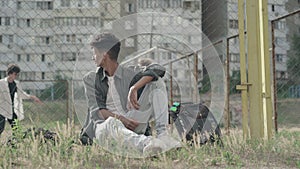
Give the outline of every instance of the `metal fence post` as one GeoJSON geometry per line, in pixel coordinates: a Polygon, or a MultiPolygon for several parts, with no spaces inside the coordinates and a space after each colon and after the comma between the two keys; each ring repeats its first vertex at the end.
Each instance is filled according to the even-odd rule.
{"type": "Polygon", "coordinates": [[[226,59],[225,63],[226,73],[226,80],[225,78],[226,83],[225,96],[226,94],[225,101],[225,118],[224,116],[225,122],[225,129],[227,134],[229,134],[230,122],[230,111],[229,107],[230,97],[230,65],[229,46],[229,38],[227,38],[226,41],[226,59]]]}
{"type": "Polygon", "coordinates": [[[240,67],[241,85],[236,85],[237,90],[241,90],[242,106],[242,120],[243,136],[245,139],[249,137],[249,133],[248,116],[248,90],[249,84],[247,78],[247,73],[246,68],[247,62],[245,52],[245,37],[244,30],[245,32],[244,20],[245,16],[244,15],[244,1],[239,0],[238,3],[238,19],[239,29],[240,57],[240,67]]]}

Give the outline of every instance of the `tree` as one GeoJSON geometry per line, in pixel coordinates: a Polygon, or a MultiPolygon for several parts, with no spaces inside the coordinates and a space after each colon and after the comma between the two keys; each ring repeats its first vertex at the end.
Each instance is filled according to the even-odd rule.
{"type": "Polygon", "coordinates": [[[287,67],[289,78],[290,83],[295,84],[300,84],[300,35],[294,35],[294,36],[292,39],[291,47],[289,52],[288,54],[287,67]]]}
{"type": "Polygon", "coordinates": [[[210,79],[208,74],[204,74],[206,75],[203,75],[203,78],[201,82],[201,88],[199,89],[199,93],[204,94],[202,93],[206,93],[211,90],[211,88],[210,79]]]}
{"type": "Polygon", "coordinates": [[[240,75],[240,70],[233,70],[232,72],[232,76],[230,78],[230,94],[234,94],[242,92],[241,91],[236,89],[236,86],[241,84],[240,75]]]}
{"type": "Polygon", "coordinates": [[[67,97],[67,92],[68,84],[66,79],[62,78],[62,76],[60,75],[56,75],[54,79],[55,79],[55,81],[52,86],[49,87],[44,90],[39,97],[44,100],[55,100],[66,99],[67,97]]]}

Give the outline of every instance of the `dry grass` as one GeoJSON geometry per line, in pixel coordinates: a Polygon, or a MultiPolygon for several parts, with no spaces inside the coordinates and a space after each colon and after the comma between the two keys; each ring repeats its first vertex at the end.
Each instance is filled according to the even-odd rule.
{"type": "Polygon", "coordinates": [[[134,159],[124,157],[109,153],[96,144],[89,146],[85,146],[79,145],[77,139],[78,133],[75,133],[74,127],[59,124],[53,129],[57,132],[60,141],[55,143],[38,138],[33,137],[24,139],[20,139],[18,143],[14,146],[9,146],[3,143],[4,134],[2,137],[2,145],[0,148],[0,167],[3,168],[140,168],[144,169],[153,168],[196,168],[287,168],[300,168],[300,130],[295,131],[281,130],[273,139],[266,143],[258,140],[243,140],[241,131],[236,130],[232,130],[230,135],[223,136],[224,148],[213,145],[197,146],[185,146],[179,150],[172,150],[166,153],[160,155],[154,158],[134,159]]]}
{"type": "Polygon", "coordinates": [[[80,125],[65,125],[67,115],[65,113],[65,103],[61,102],[45,102],[45,105],[37,105],[30,103],[25,103],[26,118],[22,123],[23,129],[33,125],[46,128],[57,133],[60,141],[55,143],[48,141],[45,143],[43,139],[31,137],[24,139],[20,139],[18,143],[13,147],[5,144],[7,139],[11,134],[9,125],[7,124],[6,129],[0,138],[0,168],[59,168],[106,168],[140,168],[142,169],[155,168],[163,169],[168,168],[176,168],[180,169],[191,168],[290,168],[300,168],[300,129],[298,124],[299,114],[295,110],[299,109],[291,106],[299,105],[294,102],[284,103],[278,106],[279,112],[286,112],[279,115],[279,133],[275,135],[273,139],[268,142],[264,142],[260,140],[243,140],[241,131],[237,130],[232,130],[229,135],[224,135],[222,139],[224,144],[223,148],[214,145],[196,146],[185,146],[179,150],[172,150],[155,158],[136,159],[128,158],[110,153],[102,149],[99,145],[95,144],[91,146],[83,146],[79,144],[78,137],[80,129],[80,125]],[[283,124],[286,124],[287,128],[283,128],[283,124]]]}

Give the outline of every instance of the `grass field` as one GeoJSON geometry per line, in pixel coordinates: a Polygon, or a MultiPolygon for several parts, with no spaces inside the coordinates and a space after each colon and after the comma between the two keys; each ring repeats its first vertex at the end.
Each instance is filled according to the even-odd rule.
{"type": "Polygon", "coordinates": [[[232,130],[230,135],[223,136],[224,147],[220,147],[216,145],[207,145],[201,146],[197,145],[191,146],[183,143],[183,148],[178,150],[172,150],[166,153],[161,154],[154,158],[132,159],[110,153],[102,149],[99,145],[95,144],[91,146],[83,146],[79,144],[77,139],[78,133],[76,133],[73,126],[61,125],[58,123],[54,131],[58,133],[59,142],[55,144],[51,141],[46,141],[38,137],[30,137],[25,139],[21,139],[15,146],[10,146],[3,143],[0,149],[0,167],[3,168],[140,168],[144,169],[153,168],[176,168],[180,169],[189,168],[264,168],[300,168],[300,130],[282,130],[277,134],[269,142],[265,142],[257,140],[243,140],[242,133],[238,130],[232,130]]]}
{"type": "Polygon", "coordinates": [[[78,139],[80,128],[78,123],[66,125],[65,120],[67,116],[64,112],[66,105],[62,102],[54,102],[50,104],[40,106],[30,103],[26,103],[27,117],[22,123],[20,131],[24,130],[30,126],[41,126],[56,132],[60,141],[55,144],[50,141],[45,142],[41,137],[32,137],[21,139],[13,146],[8,145],[5,143],[10,134],[10,128],[7,124],[6,130],[0,138],[1,143],[0,150],[0,168],[56,168],[60,169],[71,168],[97,168],[101,169],[112,168],[140,168],[142,169],[155,168],[163,169],[168,168],[176,168],[180,169],[191,168],[290,168],[300,168],[300,128],[297,128],[298,121],[294,120],[300,116],[297,111],[297,104],[283,102],[278,109],[285,110],[284,116],[279,115],[279,131],[270,141],[266,142],[259,140],[243,140],[240,129],[232,129],[229,135],[223,135],[222,139],[225,147],[220,147],[215,145],[193,146],[183,143],[183,148],[158,155],[157,157],[137,159],[128,158],[110,153],[102,149],[99,145],[95,144],[91,146],[83,146],[79,144],[78,139]],[[284,128],[285,123],[289,125],[284,128]]]}
{"type": "Polygon", "coordinates": [[[278,100],[277,104],[278,120],[278,124],[280,128],[280,126],[293,127],[299,127],[300,129],[300,103],[299,105],[300,101],[299,99],[286,99],[282,100],[278,100]]]}

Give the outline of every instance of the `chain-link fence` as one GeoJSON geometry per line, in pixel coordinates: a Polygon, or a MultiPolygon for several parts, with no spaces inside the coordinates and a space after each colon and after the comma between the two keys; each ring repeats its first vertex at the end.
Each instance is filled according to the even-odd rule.
{"type": "MultiPolygon", "coordinates": [[[[87,72],[95,70],[95,65],[92,60],[92,52],[88,45],[90,36],[97,33],[107,31],[115,33],[122,41],[122,47],[119,60],[120,64],[138,64],[141,59],[148,58],[165,66],[167,71],[165,78],[170,104],[174,101],[190,102],[203,102],[208,105],[212,105],[212,100],[219,97],[229,102],[227,107],[222,104],[214,110],[219,112],[228,111],[231,115],[230,122],[231,126],[241,126],[241,100],[240,93],[235,87],[240,81],[238,22],[238,7],[237,0],[103,0],[42,0],[38,1],[12,0],[2,0],[0,8],[1,13],[0,20],[0,77],[5,78],[8,63],[16,63],[21,67],[20,80],[24,90],[30,94],[36,95],[43,101],[42,105],[28,101],[24,102],[25,116],[24,125],[33,126],[52,127],[58,122],[66,123],[68,118],[76,122],[83,121],[87,110],[82,78],[87,72]],[[213,71],[222,68],[224,72],[213,71]]],[[[274,71],[275,92],[277,96],[275,109],[278,115],[278,123],[280,127],[297,125],[300,118],[297,112],[299,92],[299,50],[298,40],[299,36],[299,12],[282,19],[276,19],[299,9],[299,2],[295,0],[269,0],[268,6],[270,23],[273,23],[274,31],[273,61],[275,62],[274,71]]]]}
{"type": "Polygon", "coordinates": [[[275,124],[276,129],[283,127],[299,127],[299,121],[300,117],[298,111],[297,113],[299,102],[299,48],[300,24],[300,15],[299,2],[289,1],[285,6],[288,13],[282,15],[275,18],[271,21],[272,43],[272,48],[273,72],[273,76],[275,96],[275,101],[274,110],[276,123],[275,124]]]}
{"type": "MultiPolygon", "coordinates": [[[[286,127],[295,126],[299,127],[298,123],[299,119],[296,106],[299,100],[297,100],[297,78],[298,66],[299,64],[295,58],[299,57],[297,53],[296,39],[299,34],[299,1],[292,1],[276,0],[272,1],[268,0],[268,9],[270,25],[270,45],[273,41],[273,47],[270,46],[270,55],[274,58],[270,61],[273,71],[272,76],[273,80],[275,97],[274,98],[275,103],[274,108],[274,122],[275,127],[286,127]],[[271,29],[271,22],[273,25],[273,35],[271,29]]],[[[211,38],[224,64],[224,69],[226,73],[226,78],[228,89],[226,97],[229,102],[225,108],[230,114],[230,118],[228,122],[225,122],[233,126],[240,126],[241,124],[242,111],[240,91],[236,90],[236,85],[240,83],[240,64],[238,26],[238,5],[237,1],[202,1],[203,9],[202,7],[203,16],[202,25],[210,25],[206,27],[202,27],[202,31],[210,38],[211,38]],[[223,12],[215,12],[218,10],[223,12]]]]}

